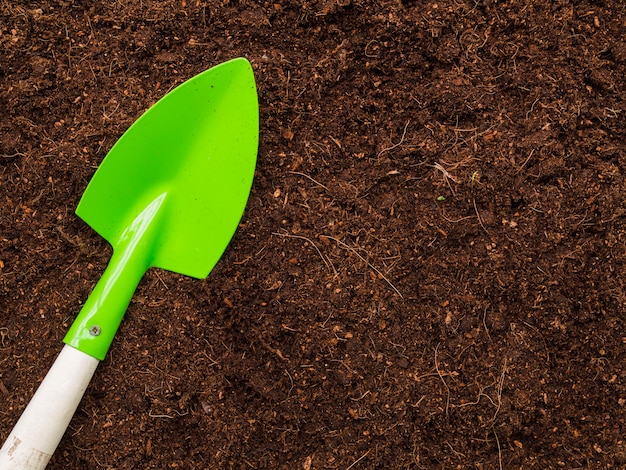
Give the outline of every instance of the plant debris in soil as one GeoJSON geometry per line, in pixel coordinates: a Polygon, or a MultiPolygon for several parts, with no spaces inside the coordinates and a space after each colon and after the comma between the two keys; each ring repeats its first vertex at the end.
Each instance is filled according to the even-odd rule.
{"type": "Polygon", "coordinates": [[[0,13],[0,439],[4,440],[61,348],[61,339],[107,264],[111,248],[72,213],[90,178],[112,145],[142,112],[176,85],[219,62],[242,55],[252,62],[260,92],[261,140],[255,181],[244,218],[226,253],[206,281],[152,269],[143,279],[107,358],[101,364],[48,468],[52,469],[221,468],[375,469],[477,469],[624,468],[626,464],[626,233],[625,6],[620,1],[460,0],[329,0],[257,2],[250,0],[82,2],[1,2],[0,13]]]}

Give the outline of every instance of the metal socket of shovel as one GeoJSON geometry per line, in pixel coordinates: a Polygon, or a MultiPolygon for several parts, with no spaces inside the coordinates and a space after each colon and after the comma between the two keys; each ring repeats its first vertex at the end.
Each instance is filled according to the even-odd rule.
{"type": "Polygon", "coordinates": [[[239,58],[221,64],[194,77],[171,91],[137,120],[112,148],[96,172],[81,199],[76,213],[113,246],[113,254],[109,264],[64,339],[64,347],[0,450],[0,470],[32,470],[45,468],[62,437],[100,361],[104,359],[136,288],[147,269],[156,267],[198,278],[206,278],[221,256],[237,228],[250,192],[257,157],[259,120],[257,93],[252,68],[247,60],[239,58]]]}

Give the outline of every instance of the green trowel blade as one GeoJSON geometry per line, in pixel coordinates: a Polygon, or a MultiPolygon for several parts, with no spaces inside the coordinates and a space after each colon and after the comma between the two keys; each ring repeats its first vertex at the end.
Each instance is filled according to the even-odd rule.
{"type": "Polygon", "coordinates": [[[131,224],[151,202],[162,196],[158,211],[162,212],[158,233],[152,241],[150,265],[199,278],[206,277],[219,259],[233,235],[245,207],[254,174],[258,142],[258,105],[255,82],[250,64],[244,59],[234,59],[201,73],[171,91],[137,120],[112,148],[93,177],[75,212],[111,244],[115,250],[131,224]]]}
{"type": "Polygon", "coordinates": [[[235,59],[212,68],[180,85],[159,101],[135,122],[112,148],[94,175],[77,208],[77,214],[113,246],[113,254],[110,262],[64,339],[65,343],[99,359],[104,358],[136,288],[147,269],[156,267],[199,278],[206,277],[222,255],[237,227],[247,201],[254,173],[258,144],[258,105],[255,82],[251,66],[246,59],[235,59]]]}

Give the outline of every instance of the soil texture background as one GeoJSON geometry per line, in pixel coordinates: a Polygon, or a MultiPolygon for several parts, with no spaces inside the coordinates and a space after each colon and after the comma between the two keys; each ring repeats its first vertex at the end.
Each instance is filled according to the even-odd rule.
{"type": "Polygon", "coordinates": [[[618,0],[327,0],[293,1],[209,0],[86,2],[78,1],[0,2],[0,9],[0,440],[4,440],[61,348],[61,339],[109,261],[111,248],[73,213],[81,194],[108,150],[139,115],[175,86],[219,62],[243,55],[252,63],[258,86],[261,124],[258,165],[248,206],[234,239],[209,278],[201,281],[154,269],[142,280],[107,358],[101,364],[51,463],[49,469],[466,469],[626,468],[626,180],[626,7],[618,0]]]}

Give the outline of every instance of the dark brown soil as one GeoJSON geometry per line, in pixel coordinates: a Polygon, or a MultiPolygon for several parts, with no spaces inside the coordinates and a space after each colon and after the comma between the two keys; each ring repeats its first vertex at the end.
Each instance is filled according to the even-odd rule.
{"type": "Polygon", "coordinates": [[[0,439],[4,440],[62,345],[61,338],[107,264],[111,248],[72,213],[93,172],[120,135],[146,109],[175,85],[224,60],[243,55],[253,63],[260,96],[261,138],[256,177],[246,214],[226,254],[205,282],[154,269],[144,277],[107,359],[102,363],[50,465],[51,469],[233,468],[304,469],[477,469],[626,468],[626,180],[626,8],[620,0],[397,0],[225,1],[16,2],[1,0],[0,7],[0,439]]]}

